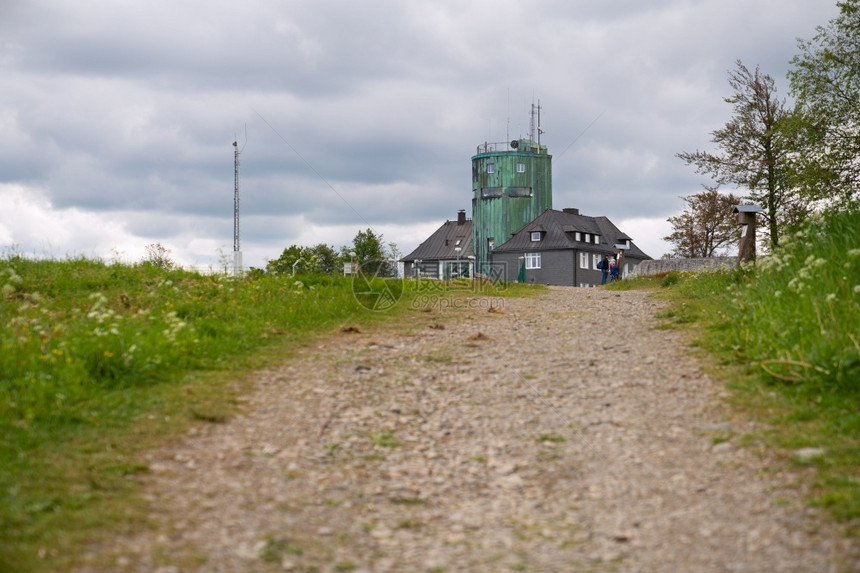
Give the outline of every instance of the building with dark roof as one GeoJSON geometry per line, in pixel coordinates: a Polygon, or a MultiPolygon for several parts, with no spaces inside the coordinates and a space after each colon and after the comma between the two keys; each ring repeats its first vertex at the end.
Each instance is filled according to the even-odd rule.
{"type": "Polygon", "coordinates": [[[405,276],[441,279],[477,275],[502,280],[573,286],[595,286],[601,284],[602,272],[596,265],[605,258],[617,260],[621,276],[627,276],[641,261],[651,259],[607,218],[581,215],[577,209],[552,210],[552,156],[540,142],[540,104],[532,106],[530,135],[507,142],[481,144],[472,158],[472,222],[461,209],[455,222],[448,221],[403,259],[405,276]]]}
{"type": "Polygon", "coordinates": [[[437,279],[442,279],[474,276],[474,263],[475,257],[472,240],[472,220],[466,218],[465,210],[459,210],[456,221],[447,221],[413,251],[401,259],[404,263],[404,276],[409,277],[419,277],[437,279]]]}
{"type": "Polygon", "coordinates": [[[652,259],[633,243],[632,239],[615,226],[607,217],[601,216],[596,217],[581,215],[577,209],[564,209],[560,211],[549,209],[519,230],[505,243],[493,249],[491,255],[494,272],[505,280],[560,285],[588,287],[601,284],[602,272],[596,265],[606,257],[617,260],[620,274],[624,277],[643,261],[652,259]]]}

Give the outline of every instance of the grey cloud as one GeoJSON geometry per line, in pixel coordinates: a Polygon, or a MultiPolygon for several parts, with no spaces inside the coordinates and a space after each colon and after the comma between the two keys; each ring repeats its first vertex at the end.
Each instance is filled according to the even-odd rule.
{"type": "Polygon", "coordinates": [[[144,3],[35,1],[11,0],[0,6],[0,71],[5,79],[0,101],[0,184],[24,184],[45,193],[56,209],[82,209],[125,221],[128,231],[147,239],[194,233],[219,244],[232,244],[233,138],[244,146],[241,161],[243,244],[254,253],[302,235],[302,227],[413,225],[440,222],[471,206],[470,158],[478,144],[526,134],[530,103],[541,99],[544,140],[554,157],[555,207],[578,206],[585,212],[613,217],[668,217],[680,207],[679,196],[696,192],[704,181],[674,157],[677,152],[709,147],[709,133],[728,120],[726,73],[738,58],[776,77],[780,93],[788,94],[784,77],[798,37],[808,37],[836,13],[836,7],[769,0],[718,0],[496,2],[492,4],[447,1],[403,2],[156,1],[144,3]]]}

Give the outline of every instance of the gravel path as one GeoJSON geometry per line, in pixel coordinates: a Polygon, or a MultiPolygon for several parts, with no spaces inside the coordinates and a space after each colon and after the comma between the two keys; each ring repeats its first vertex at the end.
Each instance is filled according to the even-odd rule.
{"type": "Polygon", "coordinates": [[[661,303],[643,292],[611,292],[600,289],[554,288],[534,299],[495,299],[502,311],[489,313],[486,300],[474,300],[470,308],[410,312],[403,323],[356,332],[346,329],[323,339],[276,368],[262,371],[242,413],[225,424],[202,424],[168,451],[153,452],[146,487],[153,502],[155,529],[117,540],[109,552],[117,570],[173,572],[184,571],[418,571],[848,571],[860,569],[857,542],[841,538],[800,502],[803,474],[753,447],[739,448],[738,439],[753,427],[721,405],[720,385],[705,374],[680,332],[655,328],[661,303]]]}

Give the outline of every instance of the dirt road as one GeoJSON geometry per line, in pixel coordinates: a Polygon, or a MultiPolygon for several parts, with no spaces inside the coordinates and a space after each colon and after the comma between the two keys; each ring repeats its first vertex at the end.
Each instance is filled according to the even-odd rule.
{"type": "Polygon", "coordinates": [[[841,538],[801,501],[800,473],[755,446],[739,447],[739,437],[753,428],[722,405],[720,384],[704,373],[680,332],[655,328],[661,303],[645,293],[559,288],[533,299],[498,299],[502,312],[488,312],[488,301],[475,300],[465,308],[410,312],[401,324],[360,332],[341,331],[318,342],[277,368],[259,372],[256,391],[238,416],[223,424],[202,424],[169,450],[151,453],[146,489],[153,503],[155,529],[117,540],[108,550],[114,569],[129,571],[414,571],[418,572],[503,571],[851,571],[858,566],[857,543],[841,538]]]}

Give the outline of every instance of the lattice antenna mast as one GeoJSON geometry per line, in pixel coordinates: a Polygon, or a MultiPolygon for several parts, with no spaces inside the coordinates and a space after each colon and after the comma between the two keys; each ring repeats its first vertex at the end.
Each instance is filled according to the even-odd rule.
{"type": "Polygon", "coordinates": [[[538,147],[540,150],[541,140],[541,136],[544,131],[541,126],[541,106],[540,101],[538,98],[537,111],[537,126],[538,140],[537,138],[538,147]]]}
{"type": "Polygon", "coordinates": [[[237,141],[233,141],[234,151],[234,226],[233,249],[234,252],[240,252],[240,229],[239,216],[240,210],[239,187],[239,154],[240,154],[237,141]]]}
{"type": "Polygon", "coordinates": [[[530,121],[529,138],[531,141],[535,141],[535,105],[533,100],[531,106],[530,117],[530,121]]]}
{"type": "Polygon", "coordinates": [[[531,105],[530,120],[530,137],[531,141],[536,141],[540,148],[541,136],[544,131],[541,126],[540,115],[541,110],[540,99],[537,104],[533,103],[531,105]]]}
{"type": "MultiPolygon", "coordinates": [[[[239,276],[243,271],[242,256],[240,248],[240,209],[239,186],[239,158],[241,151],[238,147],[238,143],[235,139],[233,143],[234,151],[234,223],[233,262],[233,274],[239,276]]],[[[247,142],[247,127],[245,127],[245,143],[242,150],[247,142]]]]}

